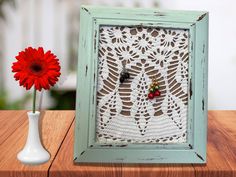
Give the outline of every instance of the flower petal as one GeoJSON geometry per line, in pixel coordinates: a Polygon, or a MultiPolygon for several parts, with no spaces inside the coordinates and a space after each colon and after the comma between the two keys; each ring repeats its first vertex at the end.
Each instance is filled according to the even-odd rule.
{"type": "Polygon", "coordinates": [[[61,75],[60,71],[61,69],[59,61],[56,55],[55,55],[49,51],[45,53],[43,48],[41,46],[37,49],[31,47],[27,47],[24,51],[19,52],[18,56],[14,57],[16,58],[16,62],[13,63],[11,69],[12,67],[12,72],[15,73],[14,76],[15,80],[19,80],[19,84],[24,87],[28,90],[33,86],[38,90],[41,91],[42,88],[47,90],[52,86],[58,81],[58,77],[61,75]]]}

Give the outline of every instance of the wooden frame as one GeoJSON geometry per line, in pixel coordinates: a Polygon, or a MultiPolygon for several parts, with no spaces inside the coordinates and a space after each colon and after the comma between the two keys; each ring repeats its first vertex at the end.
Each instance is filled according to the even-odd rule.
{"type": "Polygon", "coordinates": [[[80,39],[78,67],[76,118],[74,156],[74,161],[80,163],[86,162],[125,163],[206,163],[206,143],[207,121],[207,79],[208,57],[208,12],[184,11],[163,11],[155,9],[137,9],[115,8],[110,8],[86,6],[81,6],[80,39]],[[105,24],[110,25],[114,25],[162,27],[188,29],[190,34],[189,43],[189,48],[188,105],[188,132],[187,142],[182,144],[127,144],[123,145],[115,144],[102,144],[96,143],[95,133],[96,125],[96,95],[98,62],[97,64],[98,48],[99,26],[105,24]]]}

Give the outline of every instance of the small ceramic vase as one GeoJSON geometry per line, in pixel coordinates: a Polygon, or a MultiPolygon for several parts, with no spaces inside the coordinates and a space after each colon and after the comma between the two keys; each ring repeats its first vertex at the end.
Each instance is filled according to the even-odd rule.
{"type": "Polygon", "coordinates": [[[25,164],[32,165],[36,165],[41,164],[46,162],[50,159],[50,155],[44,148],[41,143],[40,137],[39,134],[39,126],[40,112],[36,111],[35,113],[31,112],[26,113],[28,114],[29,126],[27,139],[26,143],[24,147],[17,155],[17,159],[23,163],[25,164]]]}

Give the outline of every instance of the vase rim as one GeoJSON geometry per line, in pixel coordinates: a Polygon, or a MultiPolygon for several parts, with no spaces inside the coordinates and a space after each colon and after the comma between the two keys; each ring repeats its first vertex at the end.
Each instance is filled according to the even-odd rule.
{"type": "Polygon", "coordinates": [[[34,111],[28,111],[27,114],[32,115],[39,115],[41,113],[39,111],[35,111],[35,113],[32,112],[34,111]]]}

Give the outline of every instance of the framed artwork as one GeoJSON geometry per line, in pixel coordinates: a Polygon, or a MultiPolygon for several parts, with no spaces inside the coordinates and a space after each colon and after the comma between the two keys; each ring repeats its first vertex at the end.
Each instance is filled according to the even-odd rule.
{"type": "Polygon", "coordinates": [[[81,6],[80,39],[78,69],[76,117],[74,155],[74,161],[79,163],[90,162],[119,163],[206,163],[207,106],[207,79],[208,57],[208,13],[196,11],[163,11],[155,9],[141,9],[111,8],[87,6],[81,6]]]}

